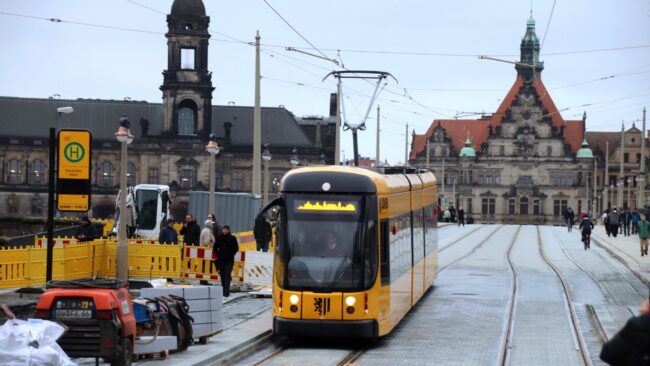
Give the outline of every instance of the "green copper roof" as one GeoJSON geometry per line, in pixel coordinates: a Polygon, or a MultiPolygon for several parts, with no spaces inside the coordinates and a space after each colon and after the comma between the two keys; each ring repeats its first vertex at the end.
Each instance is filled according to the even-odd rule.
{"type": "Polygon", "coordinates": [[[580,159],[581,158],[589,159],[593,159],[593,153],[591,149],[589,148],[588,143],[585,136],[583,140],[581,148],[577,151],[576,158],[580,159]]]}
{"type": "Polygon", "coordinates": [[[527,43],[532,42],[535,46],[539,46],[539,41],[536,35],[535,30],[535,21],[532,16],[532,13],[531,16],[527,22],[527,29],[525,34],[522,40],[522,43],[527,43]]]}
{"type": "Polygon", "coordinates": [[[472,142],[471,141],[468,133],[467,139],[465,143],[465,147],[462,148],[460,152],[460,157],[475,157],[476,155],[475,151],[472,146],[472,142]]]}

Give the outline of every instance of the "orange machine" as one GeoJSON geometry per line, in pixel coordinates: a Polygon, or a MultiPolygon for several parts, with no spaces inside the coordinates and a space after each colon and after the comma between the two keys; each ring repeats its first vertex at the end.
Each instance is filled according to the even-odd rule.
{"type": "Polygon", "coordinates": [[[68,327],[67,332],[58,340],[59,344],[70,357],[89,357],[102,358],[114,365],[130,365],[132,360],[134,340],[136,332],[136,324],[132,306],[127,289],[122,282],[111,280],[90,280],[54,281],[49,282],[46,292],[42,295],[36,307],[36,317],[60,322],[68,327]]]}

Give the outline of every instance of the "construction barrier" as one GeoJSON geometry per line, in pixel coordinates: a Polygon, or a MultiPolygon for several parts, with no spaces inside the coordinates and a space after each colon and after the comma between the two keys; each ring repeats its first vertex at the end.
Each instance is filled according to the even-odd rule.
{"type": "Polygon", "coordinates": [[[245,261],[243,261],[244,265],[244,277],[243,281],[254,286],[272,286],[274,253],[252,251],[251,252],[247,252],[245,261]]]}
{"type": "MultiPolygon", "coordinates": [[[[215,266],[210,264],[213,260],[212,248],[176,245],[158,244],[156,240],[136,239],[128,239],[129,253],[129,276],[137,278],[177,278],[218,280],[218,275],[215,266]]],[[[88,242],[79,242],[74,238],[54,238],[52,274],[53,280],[71,280],[96,276],[109,277],[115,276],[117,243],[115,239],[99,239],[88,242]]],[[[0,288],[13,288],[45,285],[47,247],[45,238],[40,237],[35,239],[34,247],[0,248],[0,288]]],[[[246,282],[245,271],[246,249],[255,249],[255,242],[251,232],[235,233],[240,245],[240,252],[236,255],[232,278],[234,283],[246,282]]]]}

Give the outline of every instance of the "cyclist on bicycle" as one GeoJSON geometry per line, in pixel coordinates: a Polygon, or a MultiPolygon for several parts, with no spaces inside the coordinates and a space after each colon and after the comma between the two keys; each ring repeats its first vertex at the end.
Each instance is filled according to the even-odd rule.
{"type": "Polygon", "coordinates": [[[571,207],[568,207],[565,212],[564,217],[569,232],[571,232],[574,221],[575,215],[571,207]]]}
{"type": "Polygon", "coordinates": [[[589,249],[590,247],[590,236],[591,232],[594,227],[593,223],[590,219],[588,214],[586,212],[579,226],[581,230],[582,236],[582,242],[583,240],[585,250],[589,249]]]}

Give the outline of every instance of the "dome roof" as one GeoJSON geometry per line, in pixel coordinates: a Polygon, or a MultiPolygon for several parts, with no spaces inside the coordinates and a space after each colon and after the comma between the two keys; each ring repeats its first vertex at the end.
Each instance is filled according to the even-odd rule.
{"type": "Polygon", "coordinates": [[[205,8],[202,0],[174,0],[171,10],[171,15],[187,15],[202,16],[206,16],[205,8]]]}
{"type": "Polygon", "coordinates": [[[472,143],[469,136],[469,131],[468,134],[467,139],[465,143],[465,147],[462,148],[459,155],[461,157],[475,157],[476,155],[475,151],[472,146],[472,143]]]}
{"type": "Polygon", "coordinates": [[[592,150],[589,147],[585,136],[584,140],[583,141],[581,149],[578,150],[576,154],[576,158],[581,159],[579,158],[592,159],[594,158],[592,150]]]}

